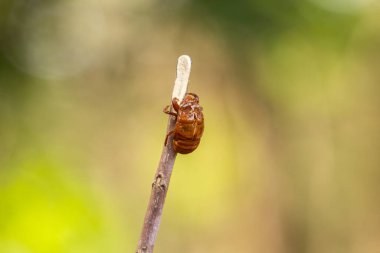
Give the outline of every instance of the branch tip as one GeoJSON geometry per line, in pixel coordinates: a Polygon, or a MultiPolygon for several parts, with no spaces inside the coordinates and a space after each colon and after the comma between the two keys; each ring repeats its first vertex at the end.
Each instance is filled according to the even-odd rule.
{"type": "Polygon", "coordinates": [[[174,89],[173,87],[172,99],[177,98],[178,98],[181,102],[184,97],[187,91],[187,89],[191,68],[191,58],[187,55],[183,55],[178,58],[177,69],[177,76],[175,82],[174,89]]]}

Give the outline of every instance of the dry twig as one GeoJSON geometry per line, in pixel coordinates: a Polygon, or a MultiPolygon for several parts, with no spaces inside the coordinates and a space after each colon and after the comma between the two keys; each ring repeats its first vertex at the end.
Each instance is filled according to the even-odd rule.
{"type": "MultiPolygon", "coordinates": [[[[170,135],[168,139],[167,145],[163,147],[161,158],[156,172],[154,181],[152,185],[152,190],[147,210],[144,221],[143,228],[137,247],[136,253],[152,253],[154,246],[160,223],[165,199],[174,163],[176,157],[176,153],[173,149],[172,145],[173,135],[170,135]]],[[[172,95],[172,99],[176,97],[180,100],[182,100],[186,92],[191,68],[191,60],[189,56],[183,55],[178,58],[177,71],[177,76],[172,95]]],[[[175,117],[170,115],[167,129],[167,133],[175,128],[175,117]]]]}

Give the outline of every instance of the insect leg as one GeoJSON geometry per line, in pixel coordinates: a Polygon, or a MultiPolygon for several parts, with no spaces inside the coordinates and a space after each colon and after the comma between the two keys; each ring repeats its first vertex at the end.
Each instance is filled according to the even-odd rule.
{"type": "Polygon", "coordinates": [[[179,99],[178,98],[174,98],[172,101],[172,105],[174,110],[178,112],[178,111],[180,107],[179,99]]]}
{"type": "Polygon", "coordinates": [[[163,109],[164,114],[165,113],[176,117],[177,115],[177,113],[173,112],[170,111],[170,106],[169,105],[167,106],[163,109]]]}
{"type": "Polygon", "coordinates": [[[175,130],[171,130],[173,131],[168,132],[166,136],[164,146],[168,145],[167,144],[168,137],[172,134],[176,133],[175,132],[175,130]]]}

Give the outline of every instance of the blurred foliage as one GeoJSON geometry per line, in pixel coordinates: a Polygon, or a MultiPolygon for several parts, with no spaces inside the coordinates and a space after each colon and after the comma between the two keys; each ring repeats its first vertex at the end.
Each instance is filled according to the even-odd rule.
{"type": "MultiPolygon", "coordinates": [[[[210,29],[219,31],[227,40],[243,42],[248,41],[253,39],[271,42],[283,34],[291,30],[297,30],[307,35],[314,36],[330,40],[335,40],[342,37],[347,38],[347,33],[351,28],[353,23],[356,19],[358,15],[337,14],[324,10],[310,2],[301,0],[285,1],[276,0],[264,1],[238,1],[233,4],[229,1],[225,0],[219,1],[206,1],[196,0],[192,1],[186,1],[178,10],[172,13],[178,13],[176,18],[184,16],[186,23],[193,23],[200,24],[210,29]],[[341,30],[339,34],[335,34],[337,30],[341,30]]],[[[163,5],[166,7],[172,5],[163,5]]]]}
{"type": "Polygon", "coordinates": [[[189,90],[199,94],[206,118],[206,129],[200,147],[190,155],[177,157],[156,246],[156,252],[210,253],[237,252],[334,252],[371,253],[380,251],[379,178],[380,122],[379,118],[380,46],[380,5],[374,1],[307,0],[231,1],[170,0],[162,1],[46,1],[2,0],[0,7],[0,253],[21,252],[133,252],[137,242],[150,192],[150,187],[162,147],[167,118],[161,110],[168,103],[174,79],[176,59],[180,54],[189,54],[194,61],[189,90]]]}
{"type": "Polygon", "coordinates": [[[105,220],[106,208],[100,208],[101,201],[95,197],[89,186],[83,186],[83,180],[73,179],[73,174],[69,175],[65,174],[65,167],[61,165],[55,166],[42,157],[35,156],[31,158],[24,158],[21,164],[14,166],[6,173],[2,173],[0,193],[2,197],[2,206],[0,210],[1,222],[0,252],[90,252],[121,251],[121,246],[112,246],[108,243],[119,237],[114,235],[120,233],[112,222],[105,220]]]}

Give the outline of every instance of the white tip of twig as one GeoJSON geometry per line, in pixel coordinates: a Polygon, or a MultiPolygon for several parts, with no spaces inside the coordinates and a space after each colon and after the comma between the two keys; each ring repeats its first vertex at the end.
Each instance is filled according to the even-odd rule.
{"type": "Polygon", "coordinates": [[[174,87],[173,89],[172,98],[177,98],[181,101],[184,97],[187,91],[187,89],[191,68],[191,59],[188,55],[183,55],[178,58],[177,70],[177,74],[174,87]]]}

